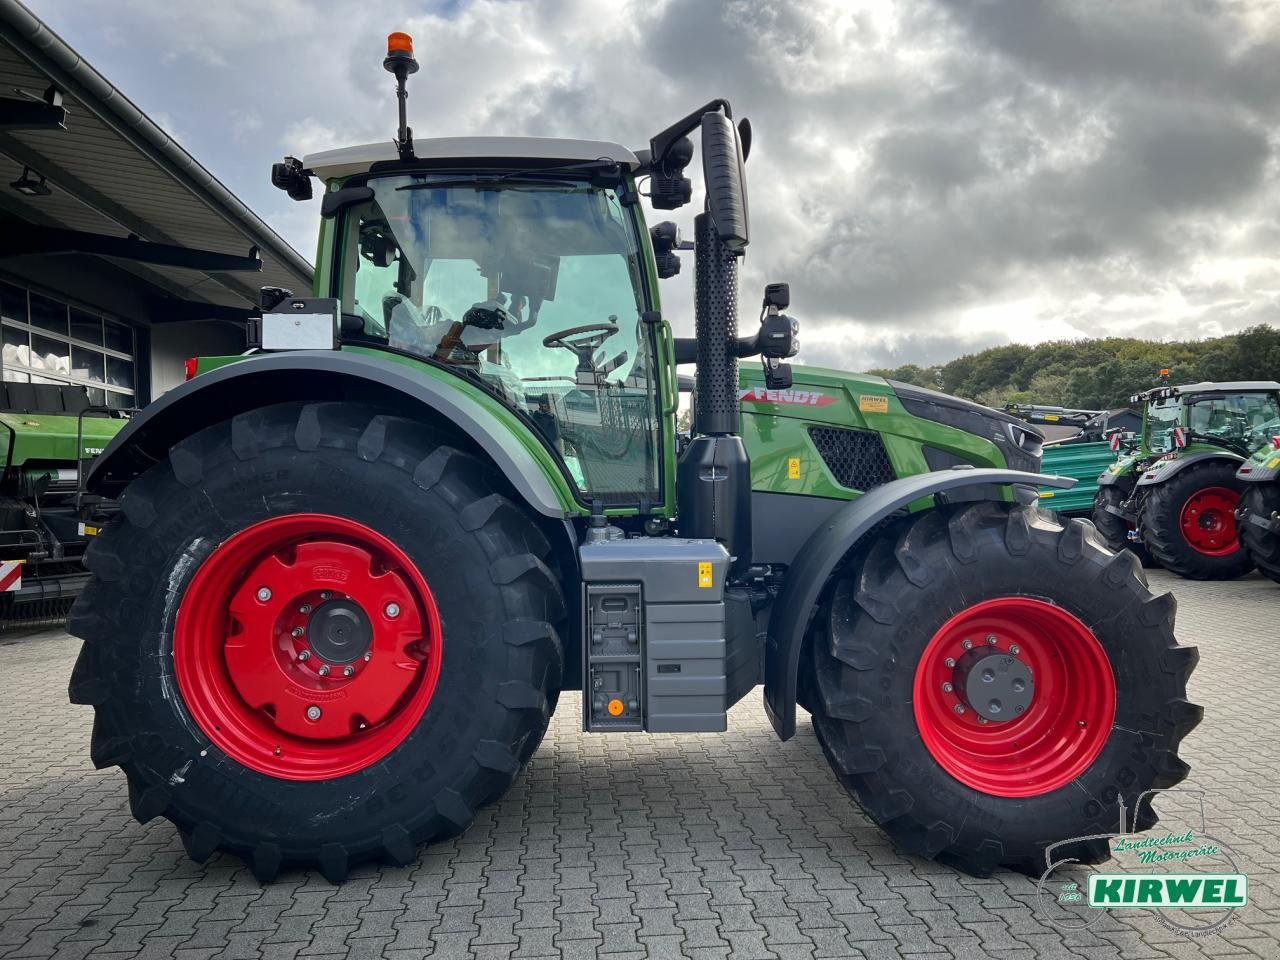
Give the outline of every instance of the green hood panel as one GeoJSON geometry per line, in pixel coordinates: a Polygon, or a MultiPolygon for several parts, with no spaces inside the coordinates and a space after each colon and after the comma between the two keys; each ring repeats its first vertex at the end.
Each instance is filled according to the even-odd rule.
{"type": "Polygon", "coordinates": [[[73,465],[77,460],[95,457],[129,421],[96,416],[86,416],[83,420],[83,447],[77,451],[78,417],[69,415],[36,413],[24,414],[5,412],[0,414],[0,421],[6,429],[0,430],[0,439],[7,455],[9,438],[13,440],[12,456],[5,462],[10,466],[20,466],[29,461],[63,461],[73,465]]]}

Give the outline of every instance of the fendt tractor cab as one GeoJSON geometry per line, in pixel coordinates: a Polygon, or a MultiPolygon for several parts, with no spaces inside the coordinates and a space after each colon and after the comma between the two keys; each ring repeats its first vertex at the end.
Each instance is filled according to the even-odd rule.
{"type": "Polygon", "coordinates": [[[1245,486],[1237,513],[1241,542],[1250,559],[1260,572],[1280,584],[1280,418],[1270,423],[1263,431],[1268,436],[1246,461],[1239,466],[1235,477],[1245,486]]]}
{"type": "Polygon", "coordinates": [[[1235,472],[1274,429],[1280,417],[1280,382],[1250,381],[1156,386],[1131,398],[1144,409],[1142,434],[1101,476],[1092,514],[1095,525],[1113,550],[1129,548],[1182,576],[1197,579],[1230,579],[1247,573],[1254,565],[1240,543],[1236,514],[1244,484],[1235,472]]]}
{"type": "MultiPolygon", "coordinates": [[[[1051,843],[1111,832],[1118,799],[1138,808],[1140,827],[1156,822],[1147,792],[1185,777],[1176,746],[1201,715],[1184,697],[1196,653],[1173,639],[1173,599],[1149,594],[1132,554],[1110,552],[1083,522],[1062,523],[1035,507],[1036,485],[1072,482],[1039,474],[1040,433],[1001,412],[901,383],[785,363],[798,347],[785,284],[764,291],[759,328],[738,336],[738,266],[750,239],[744,168],[751,128],[716,99],[633,150],[611,142],[513,137],[414,139],[405,122],[405,79],[416,68],[407,36],[393,34],[385,65],[396,76],[402,114],[397,142],[334,150],[277,165],[272,179],[296,198],[323,191],[315,296],[267,290],[249,357],[203,358],[193,379],[150,405],[94,463],[90,489],[120,497],[121,517],[95,540],[88,557],[93,577],[70,622],[85,642],[70,685],[73,701],[94,705],[93,760],[123,767],[136,817],[172,819],[196,860],[230,850],[266,880],[284,866],[316,866],[335,882],[360,860],[414,861],[418,843],[456,834],[508,788],[538,746],[562,692],[580,692],[583,727],[599,735],[725,731],[728,708],[759,685],[778,736],[792,738],[803,705],[840,781],[905,850],[982,874],[1004,865],[1041,873],[1051,843]],[[646,229],[640,191],[657,210],[690,203],[694,134],[700,141],[705,200],[693,241],[696,338],[674,338],[658,293],[686,246],[668,223],[646,229]],[[696,367],[692,438],[677,449],[678,364],[696,367]]],[[[1098,863],[1106,840],[1069,843],[1071,857],[1098,863]]]]}

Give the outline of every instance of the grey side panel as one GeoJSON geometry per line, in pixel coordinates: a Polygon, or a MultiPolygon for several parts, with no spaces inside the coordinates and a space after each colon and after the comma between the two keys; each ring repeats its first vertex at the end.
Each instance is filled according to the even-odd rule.
{"type": "Polygon", "coordinates": [[[564,512],[556,493],[540,466],[522,444],[512,442],[510,431],[474,399],[433,379],[413,376],[411,368],[395,362],[361,354],[332,351],[299,351],[250,357],[202,375],[166,393],[129,422],[90,467],[88,489],[113,496],[144,469],[164,458],[175,442],[204,427],[266,404],[301,399],[344,399],[353,384],[386,396],[398,396],[420,402],[454,424],[484,450],[529,505],[547,517],[563,518],[564,512]]]}
{"type": "Polygon", "coordinates": [[[1155,478],[1147,479],[1145,470],[1137,481],[1137,486],[1150,486],[1166,481],[1177,474],[1190,465],[1208,460],[1218,460],[1236,463],[1245,463],[1245,458],[1235,454],[1224,451],[1218,452],[1203,451],[1186,456],[1172,462],[1172,466],[1165,469],[1155,478]]]}
{"type": "Polygon", "coordinates": [[[752,515],[752,562],[758,564],[773,564],[790,565],[801,548],[814,531],[838,511],[849,504],[850,500],[753,491],[751,495],[752,515]]]}
{"type": "Polygon", "coordinates": [[[1280,464],[1275,467],[1259,466],[1246,463],[1237,471],[1236,478],[1242,481],[1254,483],[1276,481],[1280,476],[1280,464]]]}
{"type": "Polygon", "coordinates": [[[643,729],[652,732],[715,732],[727,729],[728,694],[725,583],[731,558],[717,541],[670,538],[631,538],[582,545],[579,552],[588,607],[583,629],[584,695],[584,729],[595,731],[643,729]],[[625,597],[632,590],[643,599],[639,643],[620,644],[612,638],[626,636],[612,622],[628,618],[625,597]],[[623,701],[622,713],[610,716],[606,707],[611,700],[623,701]],[[710,565],[710,577],[702,577],[700,564],[710,565]],[[630,699],[634,696],[640,709],[633,711],[630,699]]]}
{"type": "Polygon", "coordinates": [[[1097,482],[1099,487],[1109,486],[1121,483],[1127,480],[1132,481],[1132,476],[1123,476],[1104,472],[1098,478],[1097,482]]]}
{"type": "Polygon", "coordinates": [[[833,570],[858,540],[867,534],[877,523],[922,497],[985,484],[1022,484],[1068,489],[1077,482],[1072,478],[999,469],[983,468],[926,473],[893,481],[871,491],[844,507],[813,533],[797,554],[771,613],[766,658],[765,707],[775,730],[783,741],[794,736],[798,664],[805,634],[820,594],[833,570]]]}

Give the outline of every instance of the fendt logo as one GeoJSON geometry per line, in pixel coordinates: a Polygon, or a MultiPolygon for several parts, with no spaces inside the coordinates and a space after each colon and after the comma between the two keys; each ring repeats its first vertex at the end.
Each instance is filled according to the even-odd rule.
{"type": "Polygon", "coordinates": [[[1247,877],[1242,874],[1209,875],[1205,874],[1096,874],[1089,877],[1089,905],[1096,907],[1138,907],[1161,908],[1201,907],[1243,907],[1247,901],[1247,877]]]}
{"type": "Polygon", "coordinates": [[[758,387],[739,391],[740,402],[759,403],[770,403],[816,407],[826,406],[835,402],[835,397],[816,391],[794,390],[776,390],[758,387]]]}

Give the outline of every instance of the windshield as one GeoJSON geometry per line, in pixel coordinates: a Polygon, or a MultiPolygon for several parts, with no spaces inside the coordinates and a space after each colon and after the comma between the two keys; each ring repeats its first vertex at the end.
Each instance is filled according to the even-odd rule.
{"type": "Polygon", "coordinates": [[[374,198],[345,214],[342,310],[360,318],[365,335],[385,339],[393,346],[441,364],[481,384],[509,406],[527,415],[562,461],[585,499],[615,504],[659,501],[657,396],[651,334],[640,317],[645,310],[641,262],[634,225],[614,190],[568,180],[467,180],[446,172],[371,179],[374,198]]]}
{"type": "Polygon", "coordinates": [[[1150,450],[1157,451],[1170,451],[1174,449],[1173,429],[1181,424],[1183,405],[1179,398],[1172,398],[1152,402],[1148,407],[1146,424],[1147,430],[1147,443],[1150,450]]]}

